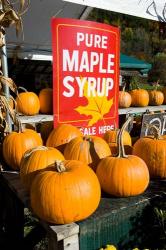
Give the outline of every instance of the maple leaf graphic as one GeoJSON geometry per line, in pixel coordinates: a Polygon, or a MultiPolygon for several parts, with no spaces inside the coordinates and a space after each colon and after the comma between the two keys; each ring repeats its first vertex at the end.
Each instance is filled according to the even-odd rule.
{"type": "Polygon", "coordinates": [[[107,98],[107,96],[97,96],[97,94],[95,91],[96,96],[88,96],[88,82],[86,82],[84,86],[84,95],[87,99],[88,100],[88,104],[85,106],[79,106],[76,108],[75,109],[78,113],[83,114],[89,116],[89,115],[93,117],[89,120],[88,126],[92,126],[93,125],[98,121],[103,119],[104,121],[104,115],[108,113],[110,110],[112,106],[113,102],[113,98],[112,97],[109,101],[107,98]]]}

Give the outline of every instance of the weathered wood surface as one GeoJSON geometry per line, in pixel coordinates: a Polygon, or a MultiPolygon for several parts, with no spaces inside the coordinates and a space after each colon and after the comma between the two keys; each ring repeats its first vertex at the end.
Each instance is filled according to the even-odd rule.
{"type": "Polygon", "coordinates": [[[163,110],[166,110],[166,105],[162,105],[158,106],[154,106],[140,107],[132,107],[121,109],[123,108],[119,109],[119,115],[124,114],[130,114],[139,113],[143,113],[147,111],[147,110],[151,111],[155,111],[155,112],[163,110]]]}
{"type": "Polygon", "coordinates": [[[30,116],[26,116],[20,115],[19,117],[21,122],[24,123],[37,123],[49,121],[53,121],[53,115],[37,114],[39,115],[30,116]]]}

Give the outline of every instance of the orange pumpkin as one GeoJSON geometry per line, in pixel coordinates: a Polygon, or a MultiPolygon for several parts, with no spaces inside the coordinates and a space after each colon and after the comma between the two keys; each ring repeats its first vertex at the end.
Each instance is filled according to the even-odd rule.
{"type": "Polygon", "coordinates": [[[158,106],[163,104],[164,100],[164,95],[161,91],[157,90],[153,90],[149,91],[149,105],[153,105],[158,106]]]}
{"type": "Polygon", "coordinates": [[[29,92],[27,91],[25,92],[19,93],[16,99],[17,107],[17,111],[25,115],[35,115],[39,113],[40,105],[39,99],[37,95],[33,92],[29,92]]]}
{"type": "Polygon", "coordinates": [[[42,89],[39,93],[40,108],[40,112],[46,114],[52,114],[53,112],[53,89],[51,88],[46,88],[42,89]]]}
{"type": "Polygon", "coordinates": [[[35,131],[30,129],[25,129],[23,132],[23,130],[19,128],[19,131],[17,132],[14,131],[7,135],[5,138],[3,142],[3,156],[6,162],[11,168],[15,170],[19,170],[20,169],[20,165],[21,159],[24,154],[27,150],[37,146],[41,146],[42,144],[42,140],[40,135],[35,131]]]}
{"type": "Polygon", "coordinates": [[[142,159],[137,156],[131,155],[125,155],[124,148],[122,142],[122,134],[124,130],[131,118],[129,118],[122,127],[118,135],[118,156],[116,157],[110,156],[112,157],[107,157],[101,160],[97,167],[96,173],[100,182],[102,188],[105,192],[110,194],[114,196],[121,197],[133,196],[138,195],[145,191],[149,183],[149,174],[148,169],[146,163],[142,159]]]}
{"type": "Polygon", "coordinates": [[[160,178],[166,178],[166,138],[165,136],[161,136],[160,133],[159,129],[154,126],[153,124],[153,135],[149,136],[142,137],[136,141],[136,142],[133,147],[133,154],[138,156],[143,159],[146,163],[149,169],[150,175],[153,178],[159,177],[160,178]]]}
{"type": "Polygon", "coordinates": [[[82,134],[80,130],[76,127],[72,125],[68,124],[61,124],[59,125],[51,131],[46,142],[46,146],[51,147],[56,147],[62,152],[63,152],[66,145],[69,141],[78,136],[82,136],[82,134]]]}
{"type": "Polygon", "coordinates": [[[127,108],[131,106],[131,100],[132,102],[131,96],[128,92],[124,91],[119,91],[119,101],[118,99],[119,103],[119,108],[127,108]]]}
{"type": "Polygon", "coordinates": [[[111,151],[108,144],[101,138],[97,136],[88,136],[90,137],[84,136],[86,137],[82,136],[81,137],[77,137],[71,140],[66,146],[64,151],[64,155],[65,159],[70,160],[79,160],[84,162],[88,165],[93,168],[94,172],[96,169],[96,167],[100,160],[101,159],[107,156],[109,156],[111,155],[111,151]]]}
{"type": "Polygon", "coordinates": [[[135,89],[133,90],[132,90],[129,92],[131,96],[132,100],[131,106],[135,106],[142,107],[148,106],[149,102],[149,95],[147,90],[141,89],[135,89]]]}
{"type": "Polygon", "coordinates": [[[22,158],[20,166],[20,178],[23,184],[27,190],[30,190],[31,185],[34,178],[39,172],[40,170],[45,168],[52,164],[54,164],[56,160],[64,160],[64,157],[61,152],[54,148],[48,147],[50,148],[43,146],[38,146],[40,147],[36,147],[25,152],[25,153],[22,158]]]}
{"type": "MultiPolygon", "coordinates": [[[[118,129],[113,129],[115,130],[110,130],[106,131],[106,132],[103,136],[104,140],[109,144],[111,151],[114,156],[115,153],[116,155],[118,151],[117,144],[117,136],[120,130],[118,129]]],[[[125,130],[123,133],[122,137],[123,141],[123,143],[125,150],[126,153],[131,153],[132,151],[132,139],[128,131],[125,130]]]]}
{"type": "Polygon", "coordinates": [[[35,214],[41,219],[50,223],[63,224],[70,223],[78,221],[85,219],[91,215],[95,211],[99,204],[101,195],[101,191],[99,182],[97,177],[91,168],[81,161],[69,160],[67,161],[62,161],[56,162],[54,166],[44,170],[37,175],[32,183],[30,199],[31,201],[31,206],[35,214]]]}

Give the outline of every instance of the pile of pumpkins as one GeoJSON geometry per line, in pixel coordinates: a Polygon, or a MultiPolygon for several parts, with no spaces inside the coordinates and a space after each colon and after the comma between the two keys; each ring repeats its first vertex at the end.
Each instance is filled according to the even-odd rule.
{"type": "Polygon", "coordinates": [[[134,89],[128,92],[124,89],[120,91],[119,92],[119,108],[127,108],[131,106],[138,107],[145,107],[149,105],[156,106],[163,105],[161,104],[166,104],[166,88],[164,88],[161,90],[153,89],[155,90],[147,90],[139,88],[135,89],[134,89]]]}
{"type": "Polygon", "coordinates": [[[51,88],[45,88],[41,90],[40,91],[38,95],[36,93],[29,91],[22,87],[17,88],[20,89],[22,89],[24,91],[20,93],[19,92],[16,98],[16,106],[17,112],[18,112],[24,115],[31,116],[41,113],[46,114],[52,114],[53,112],[53,89],[51,88]]]}
{"type": "MultiPolygon", "coordinates": [[[[19,93],[16,99],[16,107],[18,112],[24,115],[28,115],[32,116],[37,114],[39,113],[48,114],[52,114],[53,112],[53,89],[51,88],[45,88],[40,91],[38,95],[33,92],[30,92],[25,89],[21,87],[19,88],[24,90],[24,92],[19,93]]],[[[123,90],[119,91],[119,108],[127,108],[131,106],[138,107],[145,107],[149,105],[158,106],[164,104],[166,104],[166,87],[161,90],[156,89],[152,90],[148,90],[137,88],[127,92],[124,87],[123,90]]]]}
{"type": "Polygon", "coordinates": [[[77,127],[69,124],[61,124],[51,130],[45,139],[44,143],[39,133],[30,129],[23,130],[20,124],[18,132],[12,132],[6,136],[3,142],[3,157],[7,164],[13,169],[19,171],[21,181],[30,194],[31,207],[35,214],[40,218],[50,223],[64,224],[82,220],[92,215],[99,205],[101,197],[101,190],[113,196],[120,197],[126,197],[138,195],[144,192],[148,186],[150,178],[166,178],[166,139],[160,135],[158,130],[154,125],[153,132],[153,136],[142,137],[132,146],[130,134],[125,130],[132,118],[130,116],[121,129],[109,130],[102,137],[94,136],[84,136],[77,127]]]}

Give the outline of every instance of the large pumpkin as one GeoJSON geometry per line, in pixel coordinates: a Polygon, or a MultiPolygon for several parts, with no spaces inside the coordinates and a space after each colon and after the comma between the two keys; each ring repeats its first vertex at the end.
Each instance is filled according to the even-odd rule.
{"type": "Polygon", "coordinates": [[[53,89],[51,88],[46,88],[42,89],[39,93],[40,108],[40,112],[46,114],[52,114],[53,112],[53,89]]]}
{"type": "Polygon", "coordinates": [[[150,175],[153,178],[159,177],[160,178],[166,178],[166,140],[165,136],[161,136],[160,133],[159,129],[157,128],[153,125],[153,136],[148,136],[142,137],[136,141],[136,142],[133,147],[133,154],[138,156],[143,159],[146,163],[149,169],[150,175]]]}
{"type": "Polygon", "coordinates": [[[25,115],[35,115],[39,113],[40,105],[39,98],[34,92],[30,92],[26,91],[25,92],[19,93],[16,99],[17,107],[17,111],[25,115]]]}
{"type": "MultiPolygon", "coordinates": [[[[118,129],[113,129],[115,130],[110,130],[106,131],[104,135],[103,134],[103,139],[109,144],[111,151],[113,155],[117,154],[118,150],[117,143],[117,137],[120,130],[118,129]]],[[[123,145],[124,145],[125,151],[127,154],[132,152],[132,139],[128,131],[124,130],[122,135],[123,145]]]]}
{"type": "Polygon", "coordinates": [[[123,90],[121,91],[119,91],[119,101],[118,106],[119,104],[119,108],[127,108],[131,106],[131,100],[132,102],[131,95],[129,93],[123,90]]]}
{"type": "Polygon", "coordinates": [[[101,195],[100,185],[97,177],[91,168],[81,161],[69,160],[67,161],[60,161],[55,163],[55,166],[51,166],[49,170],[45,169],[36,176],[32,184],[30,198],[31,202],[31,206],[35,214],[40,218],[50,223],[63,224],[70,223],[82,220],[88,217],[95,211],[99,204],[101,195]]]}
{"type": "Polygon", "coordinates": [[[82,135],[81,131],[76,127],[72,125],[68,124],[61,124],[59,125],[51,131],[46,142],[46,146],[51,147],[56,147],[62,152],[63,152],[66,145],[70,140],[74,138],[82,135]]]}
{"type": "Polygon", "coordinates": [[[110,194],[114,196],[121,197],[133,196],[138,195],[145,191],[149,183],[149,174],[148,169],[146,163],[142,159],[137,156],[131,155],[125,155],[124,148],[122,142],[122,134],[130,119],[130,117],[123,126],[118,135],[118,146],[119,152],[118,156],[114,157],[107,157],[101,160],[97,167],[96,173],[100,182],[102,188],[105,192],[110,194]]]}
{"type": "Polygon", "coordinates": [[[142,107],[148,106],[149,102],[149,95],[147,90],[141,89],[135,89],[133,90],[132,90],[129,92],[131,96],[132,100],[131,106],[135,106],[142,107]]]}
{"type": "Polygon", "coordinates": [[[15,132],[15,131],[12,132],[6,136],[3,142],[3,156],[6,162],[11,168],[15,170],[19,170],[20,169],[20,165],[21,159],[25,152],[30,149],[34,147],[40,146],[42,145],[42,141],[41,137],[36,131],[29,129],[21,130],[20,128],[19,132],[15,132]]]}
{"type": "Polygon", "coordinates": [[[80,136],[82,137],[77,137],[71,140],[66,146],[64,152],[65,159],[72,160],[80,160],[84,162],[88,165],[92,167],[95,172],[96,168],[96,167],[100,160],[101,159],[107,156],[109,156],[111,155],[111,151],[108,144],[101,138],[97,136],[80,136]]]}
{"type": "Polygon", "coordinates": [[[157,90],[153,90],[149,91],[149,105],[156,105],[154,106],[162,105],[164,101],[164,95],[161,91],[157,90]]]}
{"type": "Polygon", "coordinates": [[[20,178],[23,184],[26,188],[29,191],[33,180],[36,175],[40,170],[45,168],[52,164],[54,164],[56,160],[64,160],[64,157],[61,152],[54,148],[49,147],[41,146],[26,151],[22,158],[20,166],[20,178]]]}

